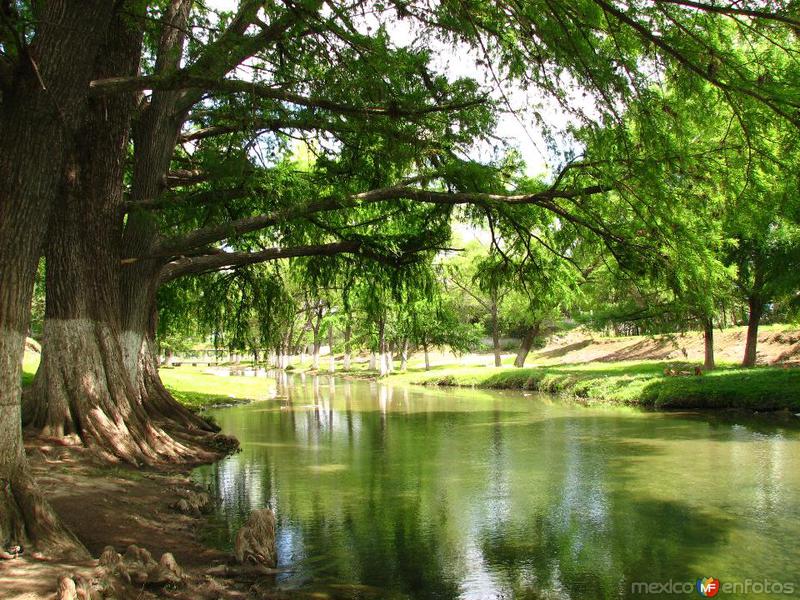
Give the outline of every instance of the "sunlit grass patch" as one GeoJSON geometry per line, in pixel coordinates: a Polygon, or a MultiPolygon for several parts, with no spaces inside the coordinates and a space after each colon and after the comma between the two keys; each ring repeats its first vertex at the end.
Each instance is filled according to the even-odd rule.
{"type": "Polygon", "coordinates": [[[700,376],[666,376],[663,371],[668,366],[676,370],[692,371],[693,366],[687,363],[668,363],[660,361],[639,361],[639,362],[605,363],[601,362],[516,369],[498,368],[453,367],[424,372],[411,372],[389,378],[412,383],[431,385],[473,386],[486,388],[532,390],[558,394],[565,394],[592,402],[604,402],[637,405],[659,408],[744,408],[752,410],[800,410],[800,370],[775,367],[762,367],[747,369],[726,365],[700,376]]]}
{"type": "Polygon", "coordinates": [[[160,370],[161,379],[169,391],[183,404],[191,408],[202,408],[244,401],[266,400],[273,396],[274,389],[273,380],[262,377],[230,376],[221,376],[205,372],[206,367],[181,366],[181,367],[160,370]]]}

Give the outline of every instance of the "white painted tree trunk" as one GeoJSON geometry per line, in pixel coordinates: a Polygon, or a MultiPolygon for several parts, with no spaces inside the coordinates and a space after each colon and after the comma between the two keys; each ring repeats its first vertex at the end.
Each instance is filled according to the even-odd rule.
{"type": "Polygon", "coordinates": [[[332,324],[329,328],[328,340],[330,361],[329,364],[329,372],[334,374],[335,370],[335,357],[333,344],[334,342],[333,328],[332,324]]]}
{"type": "Polygon", "coordinates": [[[408,355],[408,348],[409,344],[407,339],[405,339],[402,346],[401,353],[401,362],[400,371],[407,371],[408,355]]]}

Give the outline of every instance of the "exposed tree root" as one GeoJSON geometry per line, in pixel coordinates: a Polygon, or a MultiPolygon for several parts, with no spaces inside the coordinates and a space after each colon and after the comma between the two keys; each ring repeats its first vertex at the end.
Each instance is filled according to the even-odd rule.
{"type": "Polygon", "coordinates": [[[81,560],[89,558],[89,553],[71,532],[64,527],[35,485],[26,468],[22,468],[5,478],[0,478],[0,542],[6,551],[13,546],[19,546],[18,552],[37,552],[46,556],[81,560]]]}
{"type": "Polygon", "coordinates": [[[43,437],[56,439],[64,443],[80,442],[103,459],[109,461],[122,461],[135,465],[156,465],[166,463],[207,462],[216,459],[230,443],[225,436],[216,436],[212,426],[177,403],[161,383],[154,366],[144,363],[135,375],[126,367],[120,343],[108,328],[99,323],[73,320],[63,322],[47,321],[41,365],[31,388],[26,391],[24,401],[24,423],[40,431],[43,437]]]}

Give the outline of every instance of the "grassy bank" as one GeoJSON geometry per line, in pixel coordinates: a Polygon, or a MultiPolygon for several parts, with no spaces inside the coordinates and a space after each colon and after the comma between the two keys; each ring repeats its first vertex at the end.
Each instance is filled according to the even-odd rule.
{"type": "MultiPolygon", "coordinates": [[[[160,370],[162,381],[175,398],[186,406],[194,410],[200,410],[217,406],[240,402],[263,400],[271,397],[274,390],[274,383],[271,379],[235,376],[225,377],[203,372],[207,369],[203,367],[182,366],[177,368],[166,368],[160,370]]],[[[39,355],[32,352],[26,352],[23,364],[22,386],[29,385],[32,381],[39,364],[39,355]]]]}
{"type": "Polygon", "coordinates": [[[237,376],[229,376],[225,377],[204,372],[205,367],[180,366],[182,367],[161,369],[160,374],[162,381],[174,397],[189,408],[200,409],[227,404],[268,399],[274,391],[274,383],[272,379],[237,376]]]}
{"type": "MultiPolygon", "coordinates": [[[[428,372],[415,370],[389,377],[390,381],[429,385],[474,386],[484,388],[530,390],[569,395],[592,402],[625,404],[664,409],[689,408],[717,409],[722,408],[739,408],[759,411],[787,409],[800,413],[800,370],[769,367],[750,369],[723,367],[701,376],[664,376],[665,363],[653,361],[619,363],[591,363],[579,365],[561,365],[520,369],[479,367],[441,367],[428,372]]],[[[678,369],[690,367],[672,363],[672,367],[678,369]]]]}

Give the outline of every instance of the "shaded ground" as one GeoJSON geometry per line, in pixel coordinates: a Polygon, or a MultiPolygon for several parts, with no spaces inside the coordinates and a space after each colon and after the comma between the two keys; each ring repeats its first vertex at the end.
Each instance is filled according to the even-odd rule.
{"type": "MultiPolygon", "coordinates": [[[[704,343],[702,331],[660,336],[603,337],[579,327],[565,335],[554,337],[545,348],[529,355],[526,365],[580,363],[595,361],[608,362],[643,360],[677,360],[695,362],[702,362],[704,357],[704,343]]],[[[765,365],[783,364],[800,365],[800,329],[791,329],[779,327],[763,327],[758,337],[758,364],[765,365]]],[[[739,363],[743,359],[746,336],[746,327],[739,327],[715,331],[715,357],[719,363],[739,363]]]]}
{"type": "MultiPolygon", "coordinates": [[[[145,598],[164,597],[186,600],[220,599],[231,600],[245,598],[252,582],[240,582],[208,575],[209,568],[229,561],[230,557],[201,543],[198,536],[204,517],[180,514],[169,506],[177,500],[179,490],[197,489],[185,473],[145,471],[126,467],[102,466],[91,461],[82,448],[47,445],[29,438],[26,445],[36,480],[62,519],[96,558],[106,545],[111,545],[122,554],[130,543],[148,549],[156,560],[165,552],[171,552],[187,574],[187,585],[172,589],[142,589],[125,586],[119,598],[145,598]]],[[[0,598],[7,600],[40,600],[53,598],[59,576],[79,573],[88,579],[97,577],[97,561],[76,564],[39,561],[28,555],[15,560],[0,561],[0,598]]]]}

